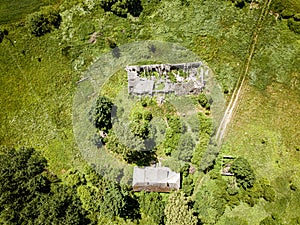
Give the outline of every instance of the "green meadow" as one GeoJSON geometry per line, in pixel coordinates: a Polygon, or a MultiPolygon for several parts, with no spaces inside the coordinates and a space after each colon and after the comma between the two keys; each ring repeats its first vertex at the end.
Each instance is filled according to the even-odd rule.
{"type": "MultiPolygon", "coordinates": [[[[59,0],[34,0],[14,1],[2,0],[0,4],[0,30],[6,29],[8,33],[0,44],[0,146],[23,146],[34,147],[46,157],[49,169],[60,177],[70,168],[81,170],[87,163],[82,157],[73,134],[72,117],[73,99],[78,81],[83,78],[90,65],[102,54],[111,51],[112,47],[120,46],[134,41],[155,40],[170,42],[184,46],[198,55],[212,70],[224,93],[226,100],[229,100],[247,57],[255,28],[261,9],[260,7],[250,9],[248,3],[243,8],[235,7],[234,1],[218,0],[169,0],[141,1],[143,10],[138,18],[129,15],[125,18],[103,10],[96,0],[75,0],[69,1],[59,0]],[[59,10],[62,20],[60,27],[40,37],[36,37],[28,32],[26,25],[26,16],[49,4],[59,10]],[[98,34],[94,43],[88,42],[94,32],[98,34]]],[[[275,191],[275,196],[272,202],[261,198],[252,205],[246,199],[252,194],[246,193],[234,203],[229,203],[236,195],[230,197],[222,214],[202,224],[238,224],[237,221],[242,221],[246,224],[259,224],[265,217],[271,217],[280,224],[298,224],[300,208],[300,118],[300,34],[292,31],[289,20],[299,23],[300,1],[285,0],[278,6],[278,0],[272,5],[263,23],[254,52],[245,86],[226,134],[220,153],[212,170],[206,173],[196,172],[192,179],[194,194],[187,192],[193,199],[198,197],[202,187],[211,188],[212,195],[219,195],[218,187],[225,179],[219,177],[222,155],[243,156],[249,162],[258,180],[265,180],[275,191]],[[276,18],[273,11],[279,9],[281,14],[287,13],[288,9],[293,9],[290,17],[276,18]]],[[[101,92],[112,98],[116,97],[122,86],[126,86],[126,75],[124,71],[120,71],[106,82],[101,92]]],[[[199,203],[198,210],[206,208],[199,203]]]]}

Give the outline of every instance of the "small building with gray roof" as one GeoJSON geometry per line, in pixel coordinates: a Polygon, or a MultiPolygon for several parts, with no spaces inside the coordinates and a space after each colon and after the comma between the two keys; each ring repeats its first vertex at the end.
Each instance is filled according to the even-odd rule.
{"type": "Polygon", "coordinates": [[[134,191],[159,192],[168,192],[176,190],[179,190],[180,186],[180,173],[173,172],[170,168],[166,167],[146,167],[142,168],[138,167],[134,167],[133,177],[133,181],[132,185],[134,191]]]}

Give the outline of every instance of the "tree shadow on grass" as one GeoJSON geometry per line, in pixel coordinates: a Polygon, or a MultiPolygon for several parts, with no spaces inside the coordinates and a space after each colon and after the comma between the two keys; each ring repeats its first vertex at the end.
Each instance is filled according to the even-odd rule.
{"type": "Polygon", "coordinates": [[[124,158],[127,162],[133,164],[133,163],[138,165],[139,166],[148,166],[156,162],[157,161],[157,157],[155,151],[139,151],[133,150],[129,152],[128,153],[124,158]]]}

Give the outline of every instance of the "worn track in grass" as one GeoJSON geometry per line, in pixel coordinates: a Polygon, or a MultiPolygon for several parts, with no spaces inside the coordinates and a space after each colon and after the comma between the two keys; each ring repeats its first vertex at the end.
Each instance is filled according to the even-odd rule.
{"type": "Polygon", "coordinates": [[[248,55],[244,63],[239,76],[237,83],[225,112],[220,124],[216,133],[216,140],[218,145],[221,146],[223,139],[226,134],[226,132],[228,125],[233,117],[237,107],[239,99],[241,98],[242,93],[245,86],[245,80],[249,71],[250,64],[253,57],[258,39],[259,34],[263,26],[263,23],[269,11],[269,10],[272,0],[266,0],[263,6],[259,19],[258,19],[256,27],[254,31],[249,49],[248,55]]]}

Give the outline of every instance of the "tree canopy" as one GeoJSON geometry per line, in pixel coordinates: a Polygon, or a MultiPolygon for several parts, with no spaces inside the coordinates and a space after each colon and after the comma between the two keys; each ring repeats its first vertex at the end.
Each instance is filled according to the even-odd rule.
{"type": "Polygon", "coordinates": [[[254,183],[256,178],[255,177],[254,171],[252,169],[249,163],[246,159],[242,157],[238,157],[233,163],[231,166],[229,171],[233,173],[237,179],[237,181],[238,185],[246,189],[247,188],[252,187],[254,183]]]}
{"type": "Polygon", "coordinates": [[[142,5],[140,0],[101,0],[100,2],[100,6],[106,11],[110,11],[117,15],[117,16],[126,17],[127,15],[127,13],[129,13],[134,16],[139,16],[143,9],[142,5]]]}
{"type": "Polygon", "coordinates": [[[55,28],[59,28],[62,19],[58,11],[51,7],[47,7],[40,11],[31,14],[27,17],[26,24],[27,27],[29,32],[34,35],[38,37],[50,32],[55,28]]]}
{"type": "Polygon", "coordinates": [[[90,112],[90,120],[94,125],[99,130],[107,132],[112,127],[111,116],[112,108],[113,104],[111,100],[109,98],[100,95],[97,99],[95,105],[90,112]]]}
{"type": "Polygon", "coordinates": [[[166,223],[166,225],[172,225],[176,224],[185,225],[196,225],[198,221],[196,216],[194,214],[194,210],[190,208],[188,199],[184,196],[183,192],[178,191],[173,193],[169,196],[168,202],[165,209],[166,223]]]}
{"type": "Polygon", "coordinates": [[[75,194],[73,189],[61,184],[53,183],[46,177],[45,173],[47,162],[45,158],[32,148],[25,148],[23,147],[17,150],[13,148],[3,148],[0,152],[0,221],[4,221],[10,224],[82,224],[86,223],[85,212],[81,207],[81,203],[75,194]]]}

